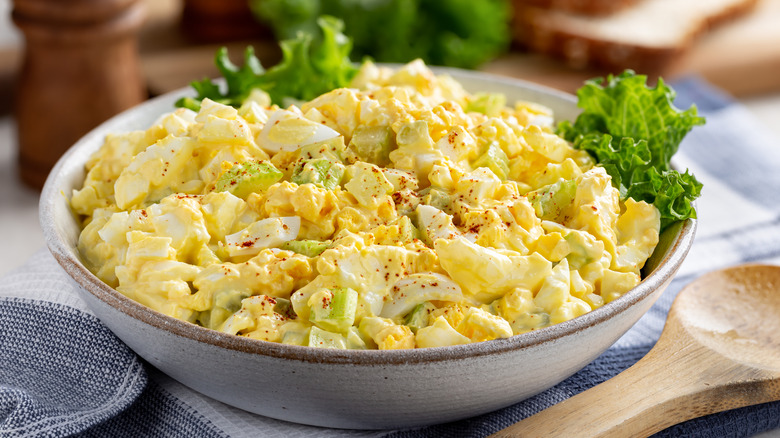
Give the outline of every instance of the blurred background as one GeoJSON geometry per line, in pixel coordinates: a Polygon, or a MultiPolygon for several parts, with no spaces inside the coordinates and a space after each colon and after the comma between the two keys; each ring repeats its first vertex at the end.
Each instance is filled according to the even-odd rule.
{"type": "Polygon", "coordinates": [[[353,38],[355,62],[367,55],[378,61],[403,62],[422,56],[429,64],[475,69],[528,80],[573,93],[586,79],[631,68],[650,77],[650,83],[660,76],[669,81],[696,74],[735,97],[769,128],[780,145],[780,0],[450,0],[116,0],[0,0],[0,275],[23,263],[32,253],[44,247],[37,218],[38,191],[51,165],[79,137],[107,118],[146,99],[189,85],[190,81],[219,75],[213,60],[218,47],[227,46],[234,62],[240,63],[245,46],[251,45],[266,68],[280,60],[279,40],[313,28],[317,15],[330,13],[345,20],[345,32],[353,38]]]}

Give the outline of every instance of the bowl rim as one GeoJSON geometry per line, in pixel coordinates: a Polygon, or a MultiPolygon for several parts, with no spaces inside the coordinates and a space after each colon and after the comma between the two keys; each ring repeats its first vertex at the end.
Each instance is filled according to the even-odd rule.
{"type": "MultiPolygon", "coordinates": [[[[99,279],[81,263],[76,247],[72,249],[58,230],[55,221],[55,204],[60,196],[65,197],[62,187],[65,183],[62,171],[79,150],[103,139],[105,127],[121,121],[132,113],[140,112],[162,100],[171,100],[190,92],[187,87],[152,98],[103,122],[80,139],[59,160],[47,178],[39,202],[39,218],[47,247],[60,265],[76,283],[99,300],[132,318],[160,330],[217,348],[281,359],[313,363],[364,365],[368,366],[430,363],[466,359],[512,352],[551,342],[577,333],[606,321],[643,300],[673,277],[691,247],[697,224],[695,218],[684,221],[667,252],[656,268],[635,287],[618,298],[581,316],[551,326],[506,338],[461,345],[397,350],[351,350],[323,349],[270,342],[219,332],[162,314],[125,296],[99,279]]],[[[461,77],[485,80],[550,95],[576,104],[576,98],[570,94],[524,80],[487,73],[440,67],[432,69],[438,74],[443,73],[461,77]]]]}

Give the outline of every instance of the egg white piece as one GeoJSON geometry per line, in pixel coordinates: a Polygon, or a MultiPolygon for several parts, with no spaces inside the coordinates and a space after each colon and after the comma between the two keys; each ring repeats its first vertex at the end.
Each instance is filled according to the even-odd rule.
{"type": "Polygon", "coordinates": [[[291,217],[279,217],[264,219],[253,223],[244,229],[236,233],[225,236],[225,241],[228,252],[231,257],[251,255],[259,253],[262,249],[276,247],[287,241],[294,240],[300,231],[301,223],[300,217],[293,216],[291,217]]]}
{"type": "Polygon", "coordinates": [[[257,144],[268,153],[276,153],[282,151],[294,151],[302,146],[331,139],[340,136],[338,132],[322,124],[316,123],[295,112],[288,110],[280,109],[271,113],[262,130],[257,134],[256,139],[257,144]]]}

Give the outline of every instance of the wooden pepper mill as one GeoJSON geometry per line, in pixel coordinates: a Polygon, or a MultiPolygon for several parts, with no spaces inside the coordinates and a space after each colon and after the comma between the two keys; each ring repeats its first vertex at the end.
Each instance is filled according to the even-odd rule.
{"type": "Polygon", "coordinates": [[[15,24],[24,34],[26,43],[22,68],[16,92],[15,113],[18,130],[18,158],[19,174],[23,182],[39,189],[59,157],[82,136],[108,118],[147,99],[138,52],[137,33],[144,20],[143,5],[136,0],[14,0],[12,16],[15,24]]]}

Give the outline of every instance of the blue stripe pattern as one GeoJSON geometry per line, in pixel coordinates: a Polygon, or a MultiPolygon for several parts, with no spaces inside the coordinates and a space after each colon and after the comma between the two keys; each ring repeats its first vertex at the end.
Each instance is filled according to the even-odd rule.
{"type": "Polygon", "coordinates": [[[0,437],[62,436],[76,433],[119,414],[136,399],[146,385],[147,377],[141,361],[95,317],[63,305],[12,298],[0,299],[0,416],[0,437]]]}
{"type": "Polygon", "coordinates": [[[146,388],[137,400],[123,413],[78,435],[84,438],[121,437],[174,438],[223,438],[227,437],[207,419],[197,412],[171,395],[151,379],[146,388]]]}

